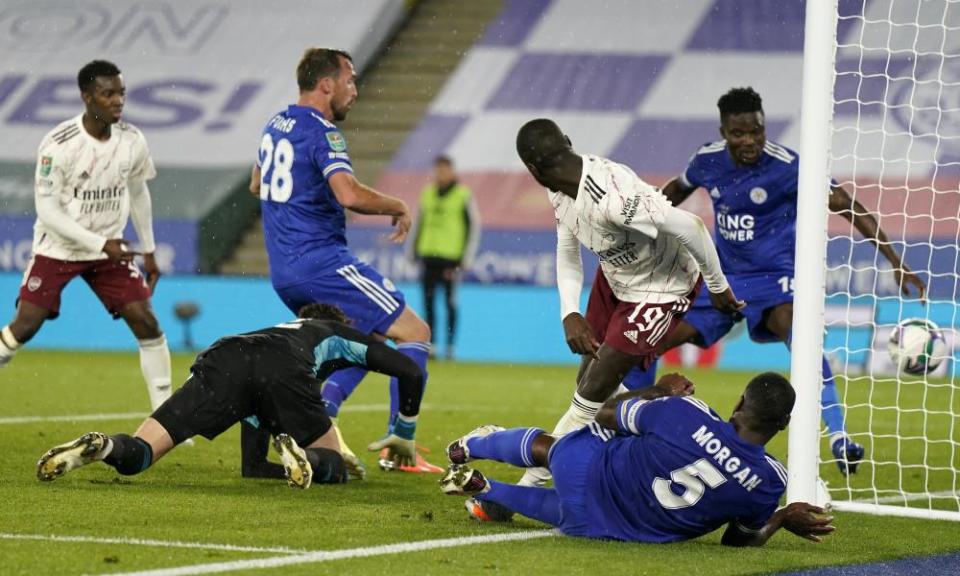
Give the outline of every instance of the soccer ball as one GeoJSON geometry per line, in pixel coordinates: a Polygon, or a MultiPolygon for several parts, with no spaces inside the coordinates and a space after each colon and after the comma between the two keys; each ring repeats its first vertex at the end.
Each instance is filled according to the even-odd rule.
{"type": "Polygon", "coordinates": [[[914,318],[903,320],[893,329],[889,338],[888,350],[894,363],[905,373],[917,375],[928,374],[937,368],[948,355],[947,345],[943,335],[938,326],[929,320],[914,318]]]}

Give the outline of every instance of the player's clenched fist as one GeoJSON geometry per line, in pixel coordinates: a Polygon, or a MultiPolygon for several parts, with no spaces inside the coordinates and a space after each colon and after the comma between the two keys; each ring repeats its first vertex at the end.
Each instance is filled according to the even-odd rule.
{"type": "Polygon", "coordinates": [[[596,340],[589,325],[583,316],[578,313],[572,313],[563,318],[563,326],[567,343],[571,351],[577,354],[588,355],[597,358],[597,352],[600,344],[596,340]]]}
{"type": "Polygon", "coordinates": [[[120,239],[109,239],[104,244],[102,251],[106,254],[108,258],[115,261],[124,262],[133,261],[131,260],[140,253],[137,252],[129,251],[127,248],[127,241],[120,239]]]}
{"type": "Polygon", "coordinates": [[[693,395],[695,391],[695,384],[681,374],[677,373],[671,373],[661,377],[655,386],[666,391],[668,396],[686,396],[693,395]]]}
{"type": "Polygon", "coordinates": [[[412,225],[412,220],[408,211],[398,216],[393,217],[392,222],[395,229],[388,237],[391,242],[400,243],[405,240],[412,225]]]}
{"type": "Polygon", "coordinates": [[[730,314],[740,311],[746,306],[745,302],[737,299],[729,286],[725,291],[717,293],[710,292],[711,302],[714,308],[723,312],[730,314]]]}

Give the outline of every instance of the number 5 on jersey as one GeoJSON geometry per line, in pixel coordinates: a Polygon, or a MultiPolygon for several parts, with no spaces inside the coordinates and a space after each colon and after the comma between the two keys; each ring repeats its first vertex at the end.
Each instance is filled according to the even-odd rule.
{"type": "Polygon", "coordinates": [[[726,482],[726,477],[705,459],[700,459],[690,465],[672,471],[670,480],[658,477],[653,481],[652,489],[658,501],[665,509],[681,509],[695,505],[704,495],[705,487],[716,488],[726,482]],[[677,495],[670,487],[674,483],[685,488],[683,494],[677,495]]]}
{"type": "Polygon", "coordinates": [[[260,199],[265,201],[270,200],[281,203],[286,202],[290,199],[293,189],[292,167],[294,160],[294,150],[292,145],[287,139],[283,138],[274,143],[273,138],[270,134],[264,134],[260,144],[261,174],[260,199]]]}

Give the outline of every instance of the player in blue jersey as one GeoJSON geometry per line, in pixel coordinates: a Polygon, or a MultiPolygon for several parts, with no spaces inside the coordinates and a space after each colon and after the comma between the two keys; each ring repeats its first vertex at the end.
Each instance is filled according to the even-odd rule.
{"type": "MultiPolygon", "coordinates": [[[[260,196],[266,245],[272,283],[278,295],[292,312],[311,302],[321,301],[337,305],[352,319],[354,327],[366,333],[379,334],[396,341],[398,350],[412,359],[425,372],[430,346],[430,328],[405,303],[404,297],[390,280],[349,253],[345,235],[345,211],[390,216],[395,229],[388,239],[402,243],[411,227],[411,214],[404,201],[380,193],[356,180],[344,137],[334,123],[345,119],[358,94],[355,83],[356,75],[350,54],[337,49],[311,48],[306,50],[297,66],[297,82],[300,90],[298,102],[273,116],[263,129],[258,158],[251,177],[251,192],[260,196]]],[[[339,407],[367,373],[363,368],[353,368],[336,373],[327,380],[322,393],[330,416],[335,419],[339,407]]],[[[390,380],[391,408],[389,422],[394,422],[398,409],[397,379],[390,380]]],[[[379,450],[396,441],[390,423],[385,441],[371,444],[369,448],[379,450]]],[[[352,466],[362,466],[343,443],[345,457],[352,466]]],[[[418,456],[418,466],[406,469],[418,471],[429,465],[418,456]]]]}
{"type": "MultiPolygon", "coordinates": [[[[735,293],[746,301],[747,307],[735,316],[714,309],[702,293],[675,331],[667,337],[666,350],[688,342],[707,348],[728,333],[737,322],[746,320],[751,339],[757,342],[783,342],[790,347],[793,312],[793,290],[799,156],[794,151],[767,140],[761,97],[751,88],[733,88],[719,99],[722,140],[704,145],[693,156],[684,172],[665,186],[663,192],[675,207],[700,188],[707,190],[713,203],[715,218],[715,239],[722,267],[735,293]]],[[[828,208],[849,221],[891,264],[897,284],[907,296],[912,289],[922,301],[925,297],[925,284],[902,260],[873,216],[840,185],[832,182],[828,208]]],[[[823,359],[822,415],[830,434],[832,451],[843,474],[854,473],[866,450],[847,435],[843,412],[829,363],[823,359]]],[[[655,369],[654,365],[644,374],[639,369],[629,374],[625,384],[630,388],[651,384],[655,369]]]]}
{"type": "Polygon", "coordinates": [[[620,395],[606,402],[591,425],[558,439],[537,428],[504,429],[486,425],[450,444],[447,455],[453,463],[440,483],[446,494],[473,494],[478,500],[494,502],[529,517],[557,527],[566,535],[640,542],[674,542],[699,537],[727,525],[722,541],[725,545],[762,545],[781,527],[814,541],[834,530],[822,508],[799,502],[777,511],[778,503],[786,488],[787,474],[782,464],[765,452],[764,446],[788,424],[795,397],[791,383],[776,373],[764,373],[750,380],[727,423],[702,402],[693,398],[694,384],[679,374],[666,375],[654,386],[620,395]],[[465,463],[479,459],[490,459],[523,467],[548,466],[554,476],[555,489],[519,486],[489,480],[465,463]]]}

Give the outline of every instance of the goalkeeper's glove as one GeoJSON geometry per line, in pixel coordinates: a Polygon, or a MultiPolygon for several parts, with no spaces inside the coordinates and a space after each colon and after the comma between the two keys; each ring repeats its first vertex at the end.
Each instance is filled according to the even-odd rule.
{"type": "Polygon", "coordinates": [[[416,449],[415,445],[416,417],[407,417],[397,414],[391,426],[391,432],[379,440],[372,443],[367,447],[370,452],[377,452],[385,448],[389,450],[385,459],[391,461],[398,466],[414,466],[416,462],[416,449]]]}

